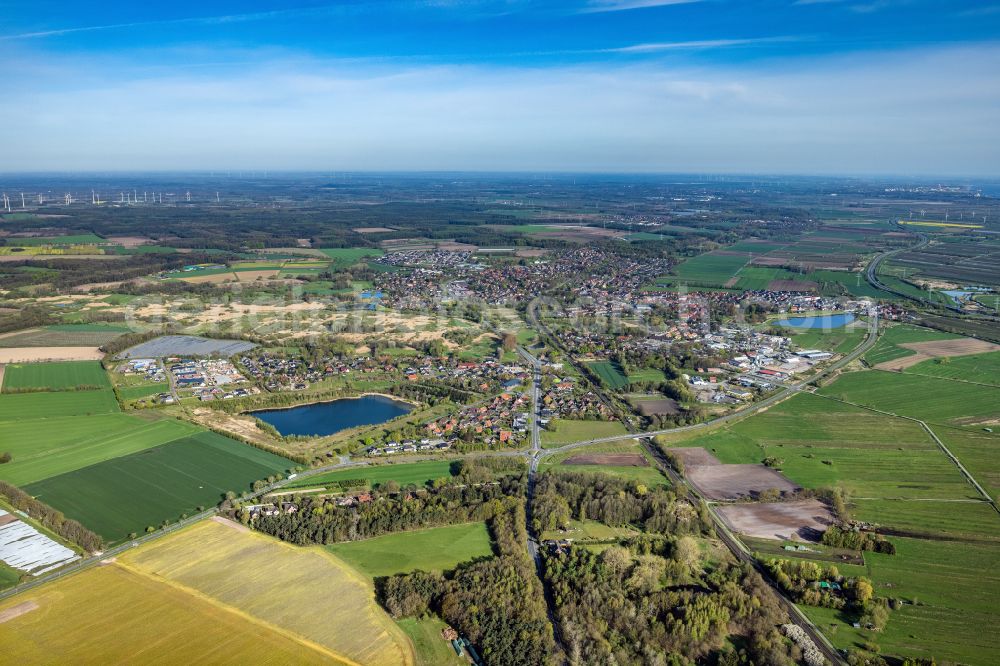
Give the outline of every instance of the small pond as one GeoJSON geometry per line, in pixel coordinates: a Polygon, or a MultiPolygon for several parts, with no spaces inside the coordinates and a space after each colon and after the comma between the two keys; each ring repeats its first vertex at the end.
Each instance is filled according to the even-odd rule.
{"type": "Polygon", "coordinates": [[[848,313],[842,313],[829,315],[798,317],[792,317],[775,321],[776,325],[785,327],[809,329],[832,329],[844,327],[855,320],[854,314],[848,313]]]}
{"type": "Polygon", "coordinates": [[[299,406],[285,409],[274,409],[249,412],[249,414],[273,426],[283,435],[322,436],[330,435],[345,429],[365,425],[375,425],[383,423],[410,412],[412,408],[409,404],[379,395],[369,395],[356,398],[348,398],[299,406]]]}

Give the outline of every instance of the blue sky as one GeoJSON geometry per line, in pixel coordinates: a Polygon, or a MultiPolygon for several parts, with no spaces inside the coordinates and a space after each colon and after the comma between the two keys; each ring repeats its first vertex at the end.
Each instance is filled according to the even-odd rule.
{"type": "Polygon", "coordinates": [[[0,14],[0,170],[229,169],[652,171],[1000,175],[1000,2],[904,0],[778,0],[752,1],[588,0],[561,2],[410,0],[329,3],[175,2],[160,7],[118,2],[86,3],[8,0],[0,14]]]}

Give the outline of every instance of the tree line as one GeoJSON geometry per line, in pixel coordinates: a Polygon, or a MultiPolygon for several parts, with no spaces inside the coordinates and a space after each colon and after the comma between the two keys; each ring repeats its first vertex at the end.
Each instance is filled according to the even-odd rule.
{"type": "Polygon", "coordinates": [[[19,488],[4,481],[0,481],[0,492],[14,508],[25,513],[32,518],[61,537],[78,545],[88,552],[95,552],[103,549],[103,541],[101,537],[74,520],[66,518],[63,513],[38,500],[19,488]]]}

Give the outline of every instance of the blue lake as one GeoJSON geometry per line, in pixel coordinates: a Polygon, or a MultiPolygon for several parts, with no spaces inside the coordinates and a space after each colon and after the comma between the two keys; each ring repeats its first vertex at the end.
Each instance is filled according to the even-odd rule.
{"type": "Polygon", "coordinates": [[[799,317],[792,317],[780,320],[775,323],[779,326],[794,328],[819,329],[832,329],[844,327],[855,320],[855,316],[850,313],[842,313],[830,315],[799,317]]]}
{"type": "Polygon", "coordinates": [[[291,408],[254,411],[249,414],[273,426],[283,435],[324,436],[333,434],[342,430],[358,426],[380,424],[410,412],[412,408],[409,404],[381,396],[372,395],[310,404],[291,408]]]}

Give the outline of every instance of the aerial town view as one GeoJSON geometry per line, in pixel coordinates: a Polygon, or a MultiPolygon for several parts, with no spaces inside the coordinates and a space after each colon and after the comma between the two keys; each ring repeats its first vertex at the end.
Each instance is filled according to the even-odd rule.
{"type": "Polygon", "coordinates": [[[982,2],[647,0],[171,4],[14,3],[0,20],[0,70],[7,82],[0,113],[0,664],[331,664],[339,666],[988,666],[1000,663],[1000,115],[1000,10],[982,2]]]}

